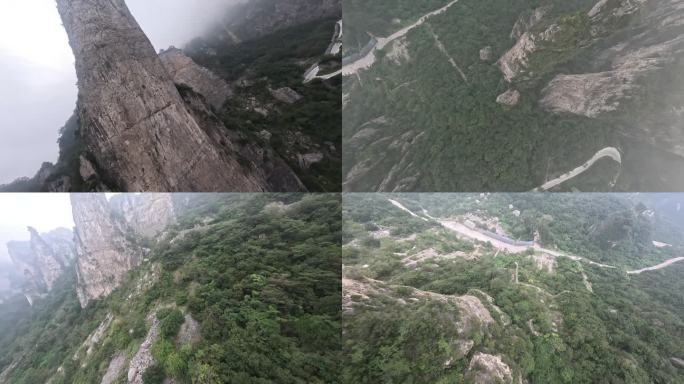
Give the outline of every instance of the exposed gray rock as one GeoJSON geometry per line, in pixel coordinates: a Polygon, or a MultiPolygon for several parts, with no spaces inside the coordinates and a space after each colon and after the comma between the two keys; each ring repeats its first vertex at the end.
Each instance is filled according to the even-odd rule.
{"type": "Polygon", "coordinates": [[[298,93],[292,89],[288,87],[284,87],[276,90],[271,90],[270,92],[273,97],[277,100],[284,103],[289,104],[293,104],[303,99],[303,96],[298,93]]]}
{"type": "Polygon", "coordinates": [[[208,69],[201,66],[196,63],[179,49],[172,47],[160,53],[160,57],[164,66],[169,73],[174,83],[191,87],[194,91],[203,96],[214,108],[218,110],[222,108],[226,100],[232,95],[232,91],[228,83],[208,69]]]}
{"type": "Polygon", "coordinates": [[[28,227],[31,237],[30,241],[31,249],[43,279],[48,291],[50,291],[54,283],[66,267],[66,260],[57,257],[55,253],[48,243],[42,238],[34,228],[28,227]]]}
{"type": "Polygon", "coordinates": [[[557,24],[551,24],[541,32],[536,33],[526,32],[519,38],[516,44],[499,59],[498,64],[500,69],[503,74],[506,81],[511,82],[519,78],[529,70],[530,58],[542,45],[551,44],[565,31],[557,24]]]}
{"type": "Polygon", "coordinates": [[[479,56],[482,61],[490,61],[492,60],[494,56],[493,49],[490,45],[486,47],[482,48],[479,53],[479,56]]]}
{"type": "Polygon", "coordinates": [[[573,74],[560,74],[554,77],[543,90],[540,105],[553,113],[567,113],[618,122],[625,135],[674,154],[684,156],[684,129],[681,124],[684,100],[681,96],[681,89],[683,85],[676,74],[681,73],[681,59],[684,55],[684,4],[678,0],[635,0],[605,1],[598,1],[587,15],[591,21],[591,37],[597,41],[607,36],[611,44],[596,44],[591,54],[592,62],[587,71],[573,74]],[[653,84],[660,84],[658,102],[643,102],[653,84]],[[619,34],[614,34],[616,25],[623,26],[619,34]],[[629,121],[620,119],[628,111],[629,121]]]}
{"type": "Polygon", "coordinates": [[[523,13],[516,22],[511,32],[510,37],[517,40],[525,33],[538,24],[551,9],[551,6],[544,6],[523,13]]]}
{"type": "Polygon", "coordinates": [[[514,106],[518,104],[521,96],[519,91],[514,89],[510,89],[497,97],[496,102],[502,105],[509,106],[514,106]]]}
{"type": "Polygon", "coordinates": [[[111,360],[106,372],[101,381],[101,384],[114,384],[116,380],[120,377],[124,370],[126,362],[126,356],[123,354],[118,354],[111,360]]]}
{"type": "Polygon", "coordinates": [[[185,320],[179,331],[176,341],[177,345],[180,346],[187,344],[195,344],[201,340],[200,331],[200,324],[189,314],[185,314],[185,320]]]}
{"type": "Polygon", "coordinates": [[[22,290],[31,305],[37,298],[50,291],[56,281],[71,263],[75,256],[75,251],[72,232],[67,229],[57,229],[48,233],[40,234],[32,227],[27,227],[31,237],[29,241],[14,241],[7,243],[8,253],[12,262],[23,277],[24,284],[22,290]]]}
{"type": "Polygon", "coordinates": [[[113,197],[110,203],[114,212],[123,218],[127,226],[132,229],[135,233],[144,237],[153,237],[159,234],[168,226],[176,221],[174,208],[171,195],[167,193],[147,193],[145,194],[122,194],[113,197]]]}
{"type": "Polygon", "coordinates": [[[139,246],[132,243],[127,239],[125,223],[113,215],[104,194],[94,193],[87,194],[71,194],[71,201],[74,220],[76,229],[75,233],[76,253],[77,257],[76,270],[78,279],[77,292],[82,307],[87,306],[90,301],[108,295],[121,284],[128,271],[140,264],[142,256],[142,252],[139,246]]]}
{"type": "Polygon", "coordinates": [[[684,36],[679,36],[674,39],[646,47],[629,49],[627,48],[612,59],[612,70],[601,72],[570,75],[557,75],[542,92],[541,105],[548,110],[558,113],[571,113],[594,118],[606,113],[617,110],[623,102],[634,97],[642,87],[639,81],[644,79],[649,74],[660,71],[664,67],[674,63],[679,53],[684,52],[684,36]]]}
{"type": "Polygon", "coordinates": [[[129,368],[127,376],[128,380],[128,384],[144,384],[143,379],[143,374],[148,368],[154,364],[154,359],[151,352],[152,345],[157,338],[159,322],[154,312],[147,316],[147,320],[151,325],[145,339],[135,355],[131,360],[129,364],[129,368]]]}
{"type": "Polygon", "coordinates": [[[79,156],[79,165],[80,163],[79,171],[80,175],[84,181],[88,181],[97,177],[97,173],[92,163],[83,156],[79,156]]]}
{"type": "Polygon", "coordinates": [[[684,369],[684,359],[677,358],[675,357],[671,357],[670,360],[671,361],[673,365],[677,366],[679,368],[684,369]]]}
{"type": "Polygon", "coordinates": [[[319,152],[303,154],[298,155],[298,159],[300,168],[304,169],[308,169],[314,164],[321,162],[324,158],[323,154],[319,152]]]}
{"type": "Polygon", "coordinates": [[[58,9],[74,52],[79,88],[78,108],[82,138],[87,152],[104,179],[119,189],[129,191],[262,191],[268,189],[268,182],[241,165],[236,157],[212,141],[188,111],[177,89],[151,44],[131,14],[123,0],[57,0],[58,9]]]}
{"type": "MultiPolygon", "coordinates": [[[[90,356],[95,350],[95,349],[102,340],[108,331],[114,319],[114,317],[110,312],[96,329],[90,334],[84,342],[82,346],[86,352],[86,357],[90,356]]],[[[78,352],[73,358],[78,359],[79,357],[78,352]]]]}
{"type": "Polygon", "coordinates": [[[479,384],[501,384],[499,383],[510,384],[513,382],[512,373],[511,369],[502,361],[501,357],[478,352],[472,358],[467,371],[466,376],[468,378],[474,383],[479,384]]]}

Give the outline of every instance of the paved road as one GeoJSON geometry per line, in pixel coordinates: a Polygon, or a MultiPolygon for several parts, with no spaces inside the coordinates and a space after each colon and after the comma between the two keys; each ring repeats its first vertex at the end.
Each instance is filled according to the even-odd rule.
{"type": "MultiPolygon", "coordinates": [[[[319,75],[320,69],[319,63],[316,63],[307,70],[304,75],[304,84],[308,83],[316,79],[327,80],[336,76],[340,75],[342,73],[342,69],[336,71],[325,75],[319,75]]],[[[341,50],[342,46],[341,40],[343,32],[343,21],[341,20],[336,23],[335,28],[335,32],[332,39],[331,43],[324,54],[328,55],[332,54],[334,55],[338,54],[341,50]]]]}
{"type": "Polygon", "coordinates": [[[684,257],[677,257],[668,260],[655,266],[645,268],[637,270],[629,271],[626,272],[629,274],[639,274],[648,271],[658,270],[669,266],[675,263],[680,261],[684,261],[684,257]]]}
{"type": "MultiPolygon", "coordinates": [[[[532,247],[520,246],[513,245],[491,237],[485,233],[471,229],[463,224],[453,220],[443,220],[432,217],[425,209],[422,210],[423,214],[428,217],[419,216],[395,200],[388,199],[393,205],[400,209],[417,218],[427,221],[431,219],[438,222],[444,227],[465,236],[479,241],[491,243],[496,249],[509,251],[515,253],[523,252],[531,248],[556,257],[565,257],[575,261],[580,261],[603,268],[614,269],[618,267],[592,261],[586,258],[561,252],[556,250],[546,249],[537,244],[532,247]]],[[[648,271],[658,270],[669,266],[680,261],[684,261],[684,257],[676,257],[663,262],[655,266],[643,268],[638,270],[627,271],[627,274],[639,274],[648,271]]],[[[586,288],[590,289],[590,285],[586,288]]]]}
{"type": "Polygon", "coordinates": [[[534,191],[546,191],[555,187],[585,172],[589,169],[599,160],[605,157],[611,158],[622,165],[621,153],[615,147],[607,147],[600,150],[590,159],[585,163],[569,172],[562,175],[557,178],[547,182],[534,191]]]}
{"type": "Polygon", "coordinates": [[[423,24],[432,17],[443,13],[460,0],[453,0],[443,7],[434,11],[428,13],[419,18],[416,22],[400,30],[385,38],[376,38],[377,41],[375,45],[367,54],[355,61],[344,66],[342,70],[343,76],[348,76],[356,74],[358,71],[370,68],[375,63],[376,59],[375,51],[381,50],[390,43],[406,35],[407,33],[423,24]]]}

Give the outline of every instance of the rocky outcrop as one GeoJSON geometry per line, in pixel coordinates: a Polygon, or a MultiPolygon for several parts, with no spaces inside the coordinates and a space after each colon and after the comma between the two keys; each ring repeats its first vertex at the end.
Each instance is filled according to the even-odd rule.
{"type": "MultiPolygon", "coordinates": [[[[72,194],[71,198],[74,221],[76,227],[75,238],[77,260],[76,267],[78,282],[77,292],[82,306],[86,307],[91,300],[107,296],[121,284],[128,271],[140,265],[144,252],[142,238],[153,238],[161,233],[169,226],[176,222],[176,214],[171,194],[119,194],[114,196],[108,202],[104,194],[91,193],[89,194],[72,194]]],[[[151,273],[144,276],[147,282],[154,282],[158,276],[158,269],[153,267],[151,273]]],[[[138,286],[136,292],[142,291],[143,287],[138,286]]]]}
{"type": "Polygon", "coordinates": [[[122,373],[125,367],[126,362],[126,358],[125,354],[118,354],[111,360],[106,372],[101,381],[101,384],[114,384],[119,377],[122,373]]]}
{"type": "Polygon", "coordinates": [[[131,14],[123,0],[56,0],[75,58],[79,89],[78,111],[82,138],[86,151],[105,184],[127,191],[261,191],[273,189],[264,175],[241,163],[230,145],[215,142],[188,110],[175,85],[151,44],[131,14]]]}
{"type": "Polygon", "coordinates": [[[619,120],[622,112],[639,110],[627,121],[621,121],[625,131],[631,138],[637,138],[684,157],[684,142],[681,121],[684,102],[679,96],[683,85],[676,74],[681,72],[681,59],[684,55],[684,11],[681,1],[673,0],[631,0],[609,1],[601,0],[586,14],[591,22],[591,35],[595,40],[610,36],[610,44],[601,44],[593,48],[590,70],[569,74],[557,74],[543,90],[540,103],[546,110],[556,113],[566,113],[593,118],[619,120]],[[650,97],[652,84],[662,84],[658,90],[659,100],[644,102],[644,98],[650,97]],[[616,25],[625,27],[615,34],[616,25]]]}
{"type": "Polygon", "coordinates": [[[157,338],[159,322],[155,313],[151,313],[147,318],[151,325],[145,339],[135,355],[131,360],[129,364],[129,368],[127,376],[128,380],[128,384],[144,384],[143,379],[144,372],[151,366],[154,364],[154,358],[151,351],[152,345],[157,338]]]}
{"type": "Polygon", "coordinates": [[[31,249],[48,291],[51,290],[54,283],[66,267],[67,260],[63,259],[61,254],[59,257],[52,248],[40,235],[34,228],[28,227],[31,236],[30,243],[31,249]]]}
{"type": "Polygon", "coordinates": [[[521,38],[522,35],[529,31],[534,27],[548,14],[551,9],[551,6],[542,6],[528,11],[523,13],[518,19],[514,25],[510,35],[510,38],[517,40],[521,38]]]}
{"type": "Polygon", "coordinates": [[[201,338],[200,329],[200,324],[189,314],[185,314],[185,320],[180,329],[176,339],[176,344],[180,347],[184,345],[189,344],[193,345],[199,342],[201,338]]]}
{"type": "Polygon", "coordinates": [[[122,282],[128,271],[140,264],[142,257],[142,252],[139,246],[131,242],[127,236],[125,222],[113,215],[107,200],[104,194],[89,193],[91,194],[71,194],[71,201],[75,227],[76,260],[77,284],[77,294],[82,307],[87,306],[90,301],[110,294],[122,282]]]}
{"type": "Polygon", "coordinates": [[[176,216],[172,200],[171,194],[159,194],[149,193],[147,194],[122,194],[112,197],[110,204],[114,213],[122,218],[127,226],[136,234],[145,237],[152,237],[157,235],[170,225],[176,222],[176,216]]]}
{"type": "Polygon", "coordinates": [[[479,56],[481,61],[483,61],[487,62],[492,60],[494,56],[493,48],[490,46],[486,46],[479,51],[479,56]]]}
{"type": "Polygon", "coordinates": [[[55,282],[68,267],[75,256],[75,250],[73,242],[73,235],[70,230],[61,228],[42,234],[32,227],[27,227],[31,237],[29,241],[12,241],[7,244],[8,252],[14,266],[20,272],[23,283],[22,290],[30,304],[43,294],[51,290],[55,282]]]}
{"type": "Polygon", "coordinates": [[[502,105],[509,106],[514,106],[518,104],[520,100],[521,95],[519,91],[514,89],[511,89],[498,96],[496,100],[497,103],[502,105]]]}
{"type": "Polygon", "coordinates": [[[163,51],[159,55],[164,66],[175,84],[190,87],[196,92],[204,97],[210,105],[217,110],[221,109],[226,100],[232,95],[232,91],[228,83],[208,69],[201,66],[196,63],[179,49],[172,47],[163,51]]]}
{"type": "Polygon", "coordinates": [[[512,371],[509,366],[502,361],[501,357],[478,352],[473,357],[470,362],[466,376],[472,382],[478,384],[498,384],[500,383],[509,384],[513,383],[512,371]]]}
{"type": "Polygon", "coordinates": [[[303,99],[301,95],[292,89],[288,87],[284,87],[274,90],[270,90],[271,95],[277,100],[283,103],[289,104],[293,104],[303,99]]]}

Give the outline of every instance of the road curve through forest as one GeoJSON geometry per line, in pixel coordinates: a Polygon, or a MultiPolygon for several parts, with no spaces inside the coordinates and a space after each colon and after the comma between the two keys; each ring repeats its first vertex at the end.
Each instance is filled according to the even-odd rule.
{"type": "Polygon", "coordinates": [[[590,159],[582,165],[562,175],[555,179],[549,181],[532,191],[547,191],[565,182],[578,176],[588,170],[599,160],[603,158],[608,157],[622,165],[622,159],[619,150],[613,147],[607,147],[600,150],[593,155],[591,159],[590,159]]]}
{"type": "MultiPolygon", "coordinates": [[[[548,254],[557,257],[565,257],[575,261],[581,261],[598,267],[614,269],[618,267],[596,262],[583,257],[567,254],[554,250],[544,248],[537,244],[532,247],[520,246],[512,245],[491,237],[484,232],[476,231],[456,221],[450,220],[441,220],[429,215],[428,211],[424,209],[422,211],[427,218],[416,214],[404,206],[396,200],[388,199],[391,204],[414,217],[418,218],[424,221],[432,220],[437,222],[445,228],[476,240],[490,243],[499,250],[506,250],[515,253],[519,253],[531,248],[548,254]]],[[[677,257],[665,261],[657,265],[636,270],[627,271],[626,274],[639,274],[648,271],[658,270],[669,266],[680,261],[684,261],[684,257],[677,257]]]]}
{"type": "Polygon", "coordinates": [[[684,257],[677,257],[668,260],[655,266],[639,269],[640,270],[627,271],[628,274],[640,274],[644,272],[649,271],[658,270],[669,266],[675,263],[680,261],[684,261],[684,257]]]}
{"type": "MultiPolygon", "coordinates": [[[[342,68],[332,73],[323,75],[319,75],[320,69],[320,63],[315,63],[304,73],[304,84],[308,83],[316,79],[327,80],[339,75],[342,73],[342,68]]],[[[343,34],[343,21],[339,20],[335,26],[335,31],[330,45],[326,50],[325,55],[336,55],[340,52],[342,44],[341,41],[343,34]]]]}
{"type": "Polygon", "coordinates": [[[375,63],[376,59],[375,52],[382,49],[393,41],[406,35],[407,33],[423,24],[432,17],[446,12],[449,8],[458,2],[460,0],[453,0],[443,7],[434,11],[428,13],[419,18],[416,22],[400,30],[385,38],[376,38],[376,43],[366,54],[355,61],[344,66],[343,67],[342,72],[343,76],[348,76],[356,74],[358,71],[370,68],[375,63]]]}

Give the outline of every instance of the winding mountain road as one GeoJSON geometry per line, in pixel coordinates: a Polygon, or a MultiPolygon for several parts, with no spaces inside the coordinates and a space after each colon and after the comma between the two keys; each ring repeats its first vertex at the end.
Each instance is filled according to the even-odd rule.
{"type": "MultiPolygon", "coordinates": [[[[487,242],[499,250],[509,251],[515,253],[523,252],[529,249],[534,249],[552,256],[569,258],[575,261],[579,261],[602,268],[616,269],[616,266],[599,263],[583,257],[564,253],[556,250],[546,249],[535,243],[533,247],[520,246],[509,244],[498,239],[489,236],[484,232],[474,230],[457,221],[451,220],[441,220],[429,215],[425,209],[421,210],[426,217],[418,215],[397,201],[392,199],[387,199],[391,204],[414,217],[418,218],[424,221],[428,221],[432,220],[437,222],[445,228],[467,237],[483,242],[487,242]]],[[[640,274],[647,271],[652,271],[662,269],[678,262],[684,261],[684,257],[676,257],[665,261],[657,265],[636,270],[630,270],[625,272],[628,274],[640,274]]]]}
{"type": "Polygon", "coordinates": [[[640,270],[627,271],[628,274],[640,274],[644,272],[649,271],[658,270],[669,266],[675,263],[680,261],[684,261],[684,257],[677,257],[668,260],[655,266],[639,269],[640,270]]]}
{"type": "Polygon", "coordinates": [[[540,187],[533,190],[534,192],[543,191],[547,191],[563,183],[576,177],[590,169],[595,163],[603,158],[607,157],[612,159],[622,165],[622,159],[619,150],[613,147],[607,147],[600,150],[593,155],[591,159],[590,159],[582,165],[554,179],[547,182],[540,187]]]}
{"type": "Polygon", "coordinates": [[[353,75],[361,70],[371,68],[376,60],[375,52],[382,49],[394,41],[405,36],[410,31],[422,25],[432,17],[446,12],[449,8],[458,2],[460,0],[453,0],[445,6],[422,16],[414,23],[398,31],[387,37],[376,38],[376,43],[366,54],[355,61],[344,66],[343,67],[342,72],[343,76],[348,76],[353,75]]]}

